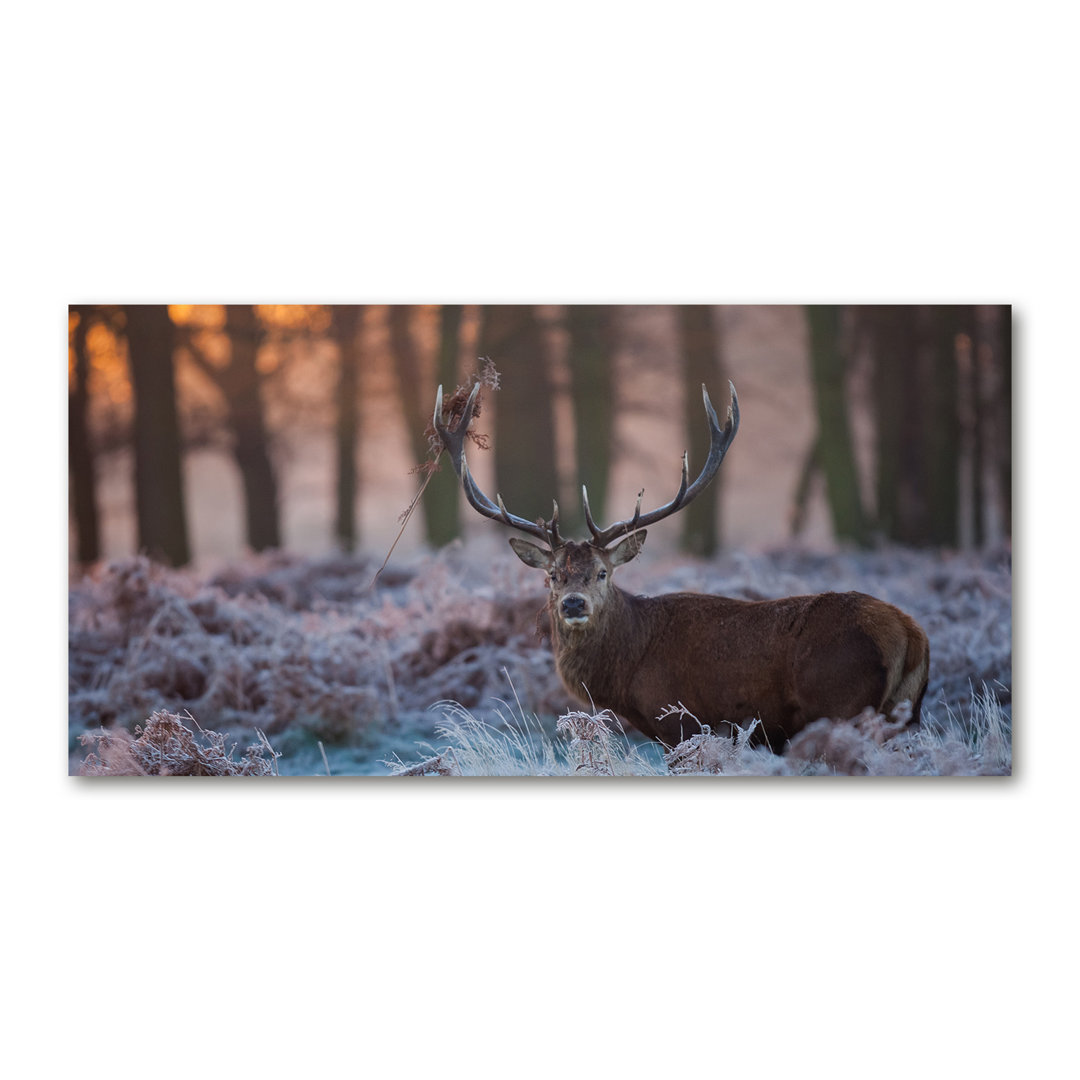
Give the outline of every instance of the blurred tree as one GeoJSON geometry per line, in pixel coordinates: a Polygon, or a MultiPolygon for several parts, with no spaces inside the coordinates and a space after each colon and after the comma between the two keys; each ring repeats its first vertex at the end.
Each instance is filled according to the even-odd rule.
{"type": "Polygon", "coordinates": [[[999,397],[998,417],[1000,425],[998,446],[1000,450],[998,464],[1003,512],[1003,521],[1006,535],[1011,536],[1012,513],[1012,466],[1011,451],[1013,430],[1012,413],[1012,320],[1011,305],[993,305],[990,310],[993,321],[993,342],[999,375],[997,390],[999,397]]]}
{"type": "Polygon", "coordinates": [[[956,362],[958,371],[960,506],[960,546],[980,546],[996,543],[1011,532],[1011,314],[1009,306],[993,305],[956,307],[956,362]]]}
{"type": "Polygon", "coordinates": [[[928,397],[924,406],[929,414],[926,431],[928,470],[926,478],[929,515],[927,541],[933,544],[954,548],[958,543],[959,509],[959,448],[958,373],[956,339],[961,320],[961,309],[951,304],[924,307],[925,318],[928,322],[932,368],[927,384],[928,397]]]}
{"type": "Polygon", "coordinates": [[[968,307],[955,307],[957,315],[953,329],[955,362],[957,370],[958,482],[958,544],[964,550],[979,544],[979,501],[978,484],[979,466],[977,394],[973,358],[972,318],[973,309],[968,307]]]}
{"type": "Polygon", "coordinates": [[[139,548],[151,556],[175,566],[186,564],[190,557],[183,491],[179,426],[177,412],[173,352],[174,328],[165,305],[134,305],[125,307],[128,358],[135,404],[134,419],[135,487],[139,548]]]}
{"type": "Polygon", "coordinates": [[[357,461],[359,418],[359,374],[361,357],[359,334],[365,308],[357,305],[338,305],[333,308],[332,328],[338,344],[339,356],[339,375],[336,399],[336,451],[337,473],[335,534],[342,551],[351,552],[355,549],[357,541],[356,497],[358,486],[358,470],[357,461]]]}
{"type": "Polygon", "coordinates": [[[979,511],[978,522],[981,544],[994,544],[1010,532],[1011,506],[1011,458],[1010,355],[1006,331],[1010,313],[1008,308],[997,305],[977,305],[972,311],[973,356],[976,391],[979,458],[979,511]]]}
{"type": "Polygon", "coordinates": [[[245,522],[247,543],[255,552],[282,546],[276,480],[270,459],[257,355],[261,333],[254,307],[249,305],[225,305],[225,330],[230,342],[229,361],[222,366],[211,361],[189,334],[184,340],[188,353],[199,369],[218,386],[224,398],[229,427],[233,437],[232,452],[241,473],[245,505],[245,522]]]}
{"type": "Polygon", "coordinates": [[[959,305],[915,306],[892,305],[857,308],[859,321],[868,333],[872,353],[876,456],[877,526],[884,537],[912,545],[977,546],[998,541],[1009,529],[1010,426],[1011,408],[1003,327],[1007,321],[1007,307],[959,305]]]}
{"type": "Polygon", "coordinates": [[[94,314],[90,306],[71,306],[69,310],[69,320],[75,323],[71,339],[72,361],[69,382],[68,449],[72,510],[76,525],[78,562],[82,564],[94,563],[100,556],[100,529],[96,493],[95,459],[90,437],[89,420],[89,362],[85,338],[94,314]]]}
{"type": "MultiPolygon", "coordinates": [[[[429,541],[436,546],[441,546],[460,536],[459,485],[452,469],[443,468],[432,476],[425,494],[425,510],[429,541]]],[[[464,315],[464,305],[442,305],[440,312],[439,347],[437,366],[437,383],[443,386],[446,393],[451,393],[458,383],[460,339],[464,315]]]]}
{"type": "MultiPolygon", "coordinates": [[[[413,457],[417,468],[429,458],[429,441],[425,433],[430,423],[434,397],[430,376],[425,375],[423,360],[414,331],[415,307],[410,305],[391,305],[388,310],[388,322],[391,344],[413,457]]],[[[422,498],[426,541],[435,548],[447,543],[458,534],[457,493],[456,476],[444,469],[432,475],[422,498]]],[[[456,307],[441,313],[438,363],[438,379],[444,379],[444,371],[453,370],[443,383],[446,393],[452,393],[457,384],[456,367],[458,333],[460,329],[462,308],[456,307]]]]}
{"type": "Polygon", "coordinates": [[[933,542],[930,470],[951,467],[947,461],[934,461],[932,453],[943,452],[944,445],[931,432],[931,405],[935,398],[934,383],[935,356],[932,343],[927,338],[928,323],[919,320],[920,310],[911,305],[871,305],[860,311],[868,332],[873,356],[873,393],[876,430],[876,472],[877,526],[884,537],[907,544],[925,545],[933,542]]]}
{"type": "Polygon", "coordinates": [[[540,326],[533,307],[525,305],[490,305],[483,307],[480,352],[492,360],[503,376],[495,410],[495,465],[496,487],[512,512],[532,520],[549,517],[558,487],[551,381],[540,326]]]}
{"type": "MultiPolygon", "coordinates": [[[[718,313],[710,305],[678,305],[677,314],[684,384],[684,415],[689,445],[690,478],[705,463],[710,447],[709,429],[702,421],[702,385],[723,396],[713,402],[722,417],[728,391],[718,325],[718,313]]],[[[720,526],[719,519],[723,474],[722,469],[713,481],[681,514],[681,543],[683,550],[695,555],[708,557],[715,554],[719,546],[720,526]]]]}
{"type": "MultiPolygon", "coordinates": [[[[571,397],[574,412],[578,484],[588,487],[590,507],[595,523],[604,527],[614,435],[614,401],[615,395],[613,363],[615,309],[609,305],[568,305],[565,309],[566,326],[569,333],[569,364],[572,384],[571,397]]],[[[575,498],[566,516],[568,528],[576,532],[582,531],[584,519],[581,501],[575,498]]]]}
{"type": "Polygon", "coordinates": [[[840,341],[841,309],[835,305],[810,305],[805,308],[809,330],[811,380],[818,420],[818,432],[796,496],[796,522],[800,523],[812,473],[819,470],[824,477],[827,500],[836,539],[862,545],[868,543],[869,533],[861,496],[848,411],[845,382],[847,365],[840,341]]]}

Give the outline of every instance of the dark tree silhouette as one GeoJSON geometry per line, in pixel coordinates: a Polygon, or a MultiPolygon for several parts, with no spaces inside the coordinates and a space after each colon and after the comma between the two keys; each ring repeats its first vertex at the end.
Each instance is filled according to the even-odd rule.
{"type": "Polygon", "coordinates": [[[553,497],[558,490],[551,383],[540,325],[533,307],[524,305],[490,305],[483,308],[480,352],[493,361],[503,378],[495,404],[495,463],[496,487],[514,513],[530,519],[550,517],[553,497]]]}
{"type": "MultiPolygon", "coordinates": [[[[722,417],[728,391],[715,309],[708,305],[679,305],[677,310],[684,388],[684,418],[689,444],[688,451],[692,477],[706,460],[710,444],[709,432],[702,420],[702,385],[708,387],[711,396],[722,395],[713,402],[722,417]]],[[[716,553],[720,542],[720,506],[723,478],[722,469],[713,481],[681,514],[681,546],[688,553],[707,557],[716,553]]]]}
{"type": "Polygon", "coordinates": [[[357,462],[359,423],[358,395],[361,354],[359,340],[359,332],[365,308],[354,305],[337,305],[333,310],[333,332],[337,340],[339,353],[339,374],[336,401],[336,459],[337,469],[335,535],[342,550],[350,553],[356,548],[357,536],[356,496],[358,485],[358,466],[357,462]]]}
{"type": "Polygon", "coordinates": [[[1008,320],[1008,307],[966,305],[894,306],[858,308],[858,319],[868,333],[872,350],[877,469],[876,484],[878,529],[884,537],[912,545],[979,546],[1007,533],[1011,461],[1008,435],[1011,415],[1004,328],[1008,320]]]}
{"type": "Polygon", "coordinates": [[[998,468],[1004,527],[1007,535],[1011,536],[1012,512],[1012,468],[1011,449],[1013,429],[1012,418],[1012,313],[1010,305],[996,305],[991,308],[993,344],[998,372],[997,387],[998,397],[999,443],[998,468]]]}
{"type": "Polygon", "coordinates": [[[235,438],[234,452],[243,476],[248,541],[253,550],[258,551],[281,546],[277,485],[269,454],[260,379],[255,363],[260,334],[254,308],[249,305],[226,305],[226,332],[230,338],[232,357],[229,365],[222,372],[232,427],[235,438]]]}
{"type": "MultiPolygon", "coordinates": [[[[565,308],[565,321],[569,336],[569,365],[571,374],[578,478],[575,494],[582,484],[588,489],[591,512],[596,522],[602,525],[607,516],[607,503],[614,435],[615,395],[613,364],[615,308],[607,305],[570,305],[565,308]]],[[[565,516],[573,531],[581,531],[584,519],[580,501],[575,497],[565,516]]]]}
{"type": "Polygon", "coordinates": [[[232,451],[240,471],[244,496],[245,526],[248,545],[256,552],[282,546],[276,479],[270,458],[262,395],[261,377],[256,366],[257,351],[261,335],[254,307],[247,305],[226,305],[225,331],[230,341],[230,358],[227,365],[220,367],[211,362],[188,336],[185,344],[189,354],[200,370],[218,386],[224,398],[228,423],[232,436],[232,451]]]}
{"type": "Polygon", "coordinates": [[[925,406],[928,413],[926,454],[929,464],[927,478],[927,497],[929,505],[928,541],[936,545],[956,547],[959,536],[959,450],[958,373],[956,340],[963,310],[952,305],[941,305],[924,308],[933,366],[927,384],[928,396],[925,406]]]}
{"type": "Polygon", "coordinates": [[[182,565],[191,560],[184,502],[179,428],[176,399],[173,356],[174,328],[165,305],[134,305],[125,308],[128,355],[135,405],[134,416],[135,486],[139,548],[154,558],[176,565],[182,565]]]}
{"type": "MultiPolygon", "coordinates": [[[[391,347],[394,356],[399,388],[414,461],[418,467],[428,458],[429,446],[425,432],[430,422],[434,396],[430,376],[426,378],[421,353],[414,335],[415,308],[409,305],[393,305],[387,310],[391,347]]],[[[438,547],[457,536],[457,502],[456,477],[442,470],[432,476],[424,492],[421,503],[424,511],[425,538],[430,545],[438,547]]],[[[449,358],[452,352],[454,374],[443,381],[445,392],[452,393],[456,385],[456,343],[461,320],[461,309],[457,307],[441,318],[438,378],[443,379],[442,371],[452,365],[449,358]]]]}
{"type": "Polygon", "coordinates": [[[998,305],[957,307],[956,361],[958,372],[960,463],[960,541],[962,545],[983,546],[1011,532],[1011,308],[998,305]]]}
{"type": "MultiPolygon", "coordinates": [[[[444,468],[433,474],[424,495],[425,515],[429,542],[436,546],[444,545],[461,535],[458,481],[452,470],[444,468]]],[[[440,312],[439,351],[437,361],[437,384],[442,385],[448,394],[458,383],[458,365],[461,329],[464,315],[464,305],[443,305],[440,312]]]]}
{"type": "Polygon", "coordinates": [[[932,542],[929,472],[933,464],[929,448],[929,417],[926,403],[931,400],[932,364],[926,364],[927,345],[916,307],[901,305],[872,305],[863,310],[863,317],[869,331],[874,360],[873,383],[876,429],[876,484],[878,528],[885,537],[916,546],[932,542]]]}
{"type": "Polygon", "coordinates": [[[96,492],[95,461],[89,427],[89,362],[86,347],[86,337],[92,317],[92,310],[89,306],[73,307],[69,310],[78,315],[72,343],[74,362],[69,388],[68,449],[71,503],[77,534],[77,559],[80,564],[94,563],[100,556],[100,528],[96,492]]]}
{"type": "Polygon", "coordinates": [[[820,470],[824,477],[826,494],[835,535],[838,540],[864,545],[868,542],[867,522],[861,498],[845,389],[846,363],[840,344],[841,309],[834,305],[812,305],[805,308],[809,330],[811,379],[818,421],[818,429],[807,471],[800,485],[804,497],[809,471],[820,470]]]}

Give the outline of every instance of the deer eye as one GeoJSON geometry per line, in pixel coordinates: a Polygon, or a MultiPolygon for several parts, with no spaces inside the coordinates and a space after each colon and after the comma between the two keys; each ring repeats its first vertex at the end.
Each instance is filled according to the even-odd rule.
{"type": "Polygon", "coordinates": [[[607,570],[601,569],[597,575],[597,580],[602,581],[607,578],[607,570]]]}

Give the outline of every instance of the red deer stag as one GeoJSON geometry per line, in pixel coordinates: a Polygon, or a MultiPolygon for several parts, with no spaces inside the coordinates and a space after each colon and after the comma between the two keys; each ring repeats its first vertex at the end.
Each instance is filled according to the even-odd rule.
{"type": "Polygon", "coordinates": [[[912,618],[888,603],[858,592],[832,593],[757,601],[685,593],[648,597],[631,595],[613,584],[613,571],[639,554],[649,526],[683,509],[712,481],[739,427],[739,407],[733,384],[731,403],[722,429],[704,385],[704,401],[712,442],[702,473],[690,484],[685,453],[679,492],[667,505],[643,514],[640,494],[633,516],[602,529],[592,520],[586,488],[582,488],[585,518],[593,539],[579,543],[560,536],[557,503],[550,520],[530,521],[508,512],[499,495],[494,502],[474,484],[463,452],[466,433],[473,416],[478,386],[474,388],[454,431],[444,422],[441,386],[436,399],[434,425],[472,507],[482,515],[534,537],[543,547],[516,537],[508,541],[524,564],[546,571],[555,665],[565,687],[579,699],[614,712],[657,741],[671,747],[701,730],[687,712],[709,727],[740,725],[756,716],[760,733],[775,751],[806,725],[820,718],[851,719],[867,706],[887,714],[905,699],[912,704],[911,722],[917,724],[928,675],[929,651],[926,635],[912,618]]]}

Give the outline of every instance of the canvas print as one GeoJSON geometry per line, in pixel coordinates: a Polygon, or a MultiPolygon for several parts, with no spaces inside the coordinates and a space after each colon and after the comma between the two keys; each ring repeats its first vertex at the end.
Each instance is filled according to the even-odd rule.
{"type": "Polygon", "coordinates": [[[1012,774],[1011,309],[1002,305],[76,304],[69,307],[69,773],[86,777],[154,776],[472,777],[990,776],[1012,774]]]}

